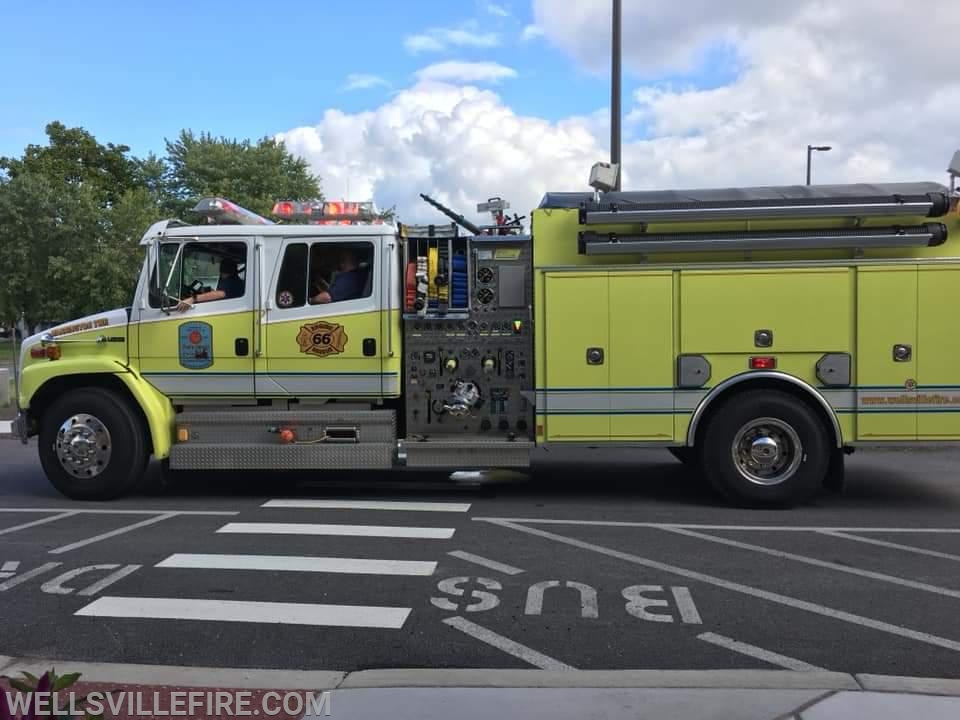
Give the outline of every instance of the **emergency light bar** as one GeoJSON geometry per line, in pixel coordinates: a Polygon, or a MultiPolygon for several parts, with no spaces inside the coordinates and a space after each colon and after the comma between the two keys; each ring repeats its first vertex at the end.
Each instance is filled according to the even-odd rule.
{"type": "Polygon", "coordinates": [[[212,224],[256,225],[261,224],[275,224],[270,220],[262,217],[226,199],[214,198],[203,198],[193,209],[194,212],[203,216],[212,224]]]}
{"type": "Polygon", "coordinates": [[[276,217],[286,220],[305,221],[311,224],[351,224],[372,223],[379,224],[383,222],[373,202],[317,201],[279,201],[273,206],[272,214],[276,217]]]}
{"type": "Polygon", "coordinates": [[[763,231],[696,233],[626,234],[586,232],[579,233],[578,249],[580,255],[610,255],[640,253],[668,253],[681,252],[850,249],[888,247],[921,247],[942,245],[947,239],[947,227],[940,223],[928,223],[919,226],[830,230],[763,231]]]}

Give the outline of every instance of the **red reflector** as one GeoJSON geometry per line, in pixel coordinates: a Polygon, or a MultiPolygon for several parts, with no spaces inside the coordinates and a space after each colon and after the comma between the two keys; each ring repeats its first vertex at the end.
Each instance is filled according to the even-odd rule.
{"type": "Polygon", "coordinates": [[[30,353],[31,358],[37,359],[44,358],[47,356],[46,348],[39,346],[31,348],[30,353]]]}
{"type": "Polygon", "coordinates": [[[749,368],[757,370],[761,370],[776,369],[776,357],[751,357],[749,363],[749,368]]]}

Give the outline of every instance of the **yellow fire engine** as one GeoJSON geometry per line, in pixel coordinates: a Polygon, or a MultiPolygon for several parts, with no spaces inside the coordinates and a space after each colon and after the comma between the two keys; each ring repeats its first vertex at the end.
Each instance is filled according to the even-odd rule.
{"type": "Polygon", "coordinates": [[[77,320],[25,340],[20,354],[17,429],[23,440],[36,434],[44,472],[61,492],[77,500],[114,498],[135,488],[151,455],[173,470],[236,469],[386,469],[396,467],[463,469],[525,467],[537,446],[663,447],[702,471],[716,489],[735,502],[756,505],[792,505],[841,480],[844,454],[861,445],[960,440],[960,334],[954,312],[960,304],[960,236],[955,192],[939,183],[734,188],[680,191],[548,193],[532,213],[530,235],[504,218],[502,201],[484,205],[499,221],[479,228],[456,216],[451,224],[396,225],[379,221],[372,204],[279,202],[270,221],[218,197],[197,205],[203,223],[158,222],[143,235],[145,258],[132,306],[77,320]]]}

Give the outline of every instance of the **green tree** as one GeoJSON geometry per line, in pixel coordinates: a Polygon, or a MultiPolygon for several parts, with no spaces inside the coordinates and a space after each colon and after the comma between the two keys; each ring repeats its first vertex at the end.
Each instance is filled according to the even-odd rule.
{"type": "Polygon", "coordinates": [[[256,142],[215,137],[207,132],[198,136],[189,130],[183,130],[175,141],[167,141],[167,186],[171,196],[181,213],[189,208],[197,199],[206,196],[219,196],[229,199],[258,214],[268,215],[277,199],[306,200],[321,197],[319,179],[311,173],[305,161],[292,155],[282,143],[269,138],[263,138],[256,142]]]}
{"type": "Polygon", "coordinates": [[[45,177],[53,184],[87,188],[98,201],[105,205],[116,201],[128,190],[142,182],[139,163],[129,155],[130,148],[124,145],[100,144],[91,133],[82,128],[68,128],[60,122],[50,122],[45,129],[49,144],[44,146],[31,144],[27,146],[21,158],[0,157],[0,167],[11,180],[27,173],[45,177]]]}

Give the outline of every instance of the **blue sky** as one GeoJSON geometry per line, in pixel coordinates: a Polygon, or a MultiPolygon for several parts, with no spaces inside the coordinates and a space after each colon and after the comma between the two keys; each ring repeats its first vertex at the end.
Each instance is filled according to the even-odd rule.
{"type": "MultiPolygon", "coordinates": [[[[100,141],[129,144],[137,154],[163,150],[163,141],[185,127],[235,137],[257,137],[319,122],[325,109],[335,107],[350,113],[381,106],[392,93],[414,84],[417,70],[442,61],[495,62],[516,69],[518,76],[495,85],[495,91],[519,114],[552,120],[595,112],[608,106],[608,79],[578,68],[571,59],[544,39],[521,40],[523,29],[532,22],[529,0],[465,1],[421,0],[405,3],[382,0],[343,2],[288,0],[273,4],[243,0],[229,2],[88,0],[82,3],[53,0],[0,0],[0,27],[5,28],[0,54],[0,155],[19,154],[27,143],[43,141],[43,125],[54,119],[92,131],[100,141]],[[415,52],[406,47],[409,36],[429,36],[432,28],[459,30],[487,38],[480,47],[467,44],[415,52]],[[350,91],[343,89],[350,74],[375,75],[388,83],[350,91]]],[[[682,78],[626,78],[625,95],[640,81],[675,81],[705,87],[727,80],[731,66],[720,50],[705,57],[702,70],[682,78]]],[[[604,52],[607,38],[598,38],[598,52],[604,52]]]]}

